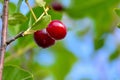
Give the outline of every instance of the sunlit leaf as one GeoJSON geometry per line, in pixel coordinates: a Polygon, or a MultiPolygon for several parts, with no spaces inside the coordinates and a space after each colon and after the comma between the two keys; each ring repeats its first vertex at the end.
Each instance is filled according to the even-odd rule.
{"type": "Polygon", "coordinates": [[[37,30],[44,29],[46,27],[48,27],[46,26],[50,23],[51,19],[51,16],[50,15],[46,15],[42,17],[41,20],[40,20],[36,23],[34,23],[36,24],[32,26],[31,30],[37,30]]]}
{"type": "Polygon", "coordinates": [[[18,67],[19,66],[7,65],[9,66],[4,66],[3,75],[3,80],[33,80],[33,75],[30,73],[18,67]]]}

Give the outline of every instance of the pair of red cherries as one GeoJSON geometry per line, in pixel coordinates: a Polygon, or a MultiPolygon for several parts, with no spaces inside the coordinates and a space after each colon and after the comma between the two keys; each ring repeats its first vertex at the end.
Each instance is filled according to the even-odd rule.
{"type": "Polygon", "coordinates": [[[51,46],[55,44],[55,40],[59,40],[63,39],[66,35],[67,34],[67,30],[65,26],[61,21],[57,20],[54,20],[50,22],[46,29],[36,31],[34,34],[34,39],[38,46],[43,47],[41,48],[46,48],[51,46]]]}

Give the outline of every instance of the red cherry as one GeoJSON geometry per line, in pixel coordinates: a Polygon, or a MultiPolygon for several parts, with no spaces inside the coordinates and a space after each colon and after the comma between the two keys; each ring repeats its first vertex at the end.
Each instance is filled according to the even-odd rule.
{"type": "Polygon", "coordinates": [[[51,5],[54,10],[58,11],[62,11],[63,9],[63,8],[62,4],[56,1],[54,1],[54,3],[53,1],[51,5]]]}
{"type": "Polygon", "coordinates": [[[66,36],[67,32],[67,30],[65,26],[61,21],[57,20],[54,20],[51,22],[50,23],[46,29],[46,30],[50,36],[56,40],[58,40],[62,39],[66,36]]]}
{"type": "Polygon", "coordinates": [[[52,46],[55,42],[55,40],[50,37],[46,31],[47,30],[39,30],[35,32],[34,35],[34,39],[38,46],[43,47],[41,48],[46,48],[52,46]]]}

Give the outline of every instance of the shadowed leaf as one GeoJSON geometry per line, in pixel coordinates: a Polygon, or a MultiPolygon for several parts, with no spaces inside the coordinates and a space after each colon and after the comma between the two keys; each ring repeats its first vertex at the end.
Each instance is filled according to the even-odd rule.
{"type": "Polygon", "coordinates": [[[33,78],[32,74],[16,66],[10,65],[8,66],[4,66],[4,68],[3,72],[4,70],[3,75],[3,80],[33,80],[33,78]]]}
{"type": "Polygon", "coordinates": [[[119,51],[120,50],[117,50],[113,52],[109,57],[109,61],[112,61],[118,58],[120,54],[119,51]]]}
{"type": "Polygon", "coordinates": [[[27,19],[27,17],[20,13],[15,13],[11,15],[10,14],[8,21],[9,21],[9,25],[14,25],[23,24],[27,19]]]}
{"type": "Polygon", "coordinates": [[[117,15],[120,17],[120,8],[115,8],[117,9],[114,9],[117,15]]]}

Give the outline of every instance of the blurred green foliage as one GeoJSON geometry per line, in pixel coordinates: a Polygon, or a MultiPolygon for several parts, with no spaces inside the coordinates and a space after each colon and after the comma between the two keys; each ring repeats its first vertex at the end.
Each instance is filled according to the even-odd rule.
{"type": "MultiPolygon", "coordinates": [[[[49,51],[53,52],[56,57],[56,61],[55,62],[52,66],[48,67],[43,66],[39,64],[39,63],[35,61],[35,55],[40,54],[39,51],[40,53],[41,48],[38,47],[35,43],[33,37],[33,35],[29,35],[15,41],[15,42],[11,44],[6,53],[5,62],[6,65],[8,64],[15,65],[16,65],[32,73],[34,77],[34,80],[42,80],[44,79],[51,74],[54,75],[55,80],[63,80],[70,71],[73,65],[77,59],[73,53],[66,48],[63,41],[59,41],[53,46],[47,49],[49,51]]],[[[71,0],[71,2],[68,8],[66,8],[64,12],[65,13],[57,12],[52,9],[48,11],[48,14],[51,15],[51,19],[53,20],[56,19],[61,20],[64,13],[69,15],[72,19],[76,20],[77,19],[81,19],[85,17],[87,17],[91,18],[94,22],[94,44],[95,50],[98,50],[103,47],[105,39],[104,35],[113,31],[114,29],[115,21],[117,21],[116,15],[114,12],[114,8],[118,8],[117,7],[120,1],[118,0],[86,0],[88,1],[80,0],[71,0]]],[[[32,25],[35,21],[30,12],[30,11],[25,15],[24,15],[18,11],[16,10],[20,10],[18,6],[10,2],[9,5],[9,15],[10,17],[12,14],[12,18],[9,18],[9,24],[8,29],[9,37],[13,37],[14,36],[18,33],[25,30],[32,25]]],[[[19,80],[23,79],[23,77],[30,76],[30,79],[24,79],[27,80],[33,80],[30,73],[16,67],[17,66],[5,66],[4,69],[4,75],[3,80],[19,80]],[[8,73],[11,72],[10,74],[8,73]]],[[[43,9],[43,8],[37,6],[33,6],[33,10],[37,18],[41,15],[44,10],[43,9]]],[[[110,54],[109,60],[111,61],[115,59],[119,56],[119,53],[117,49],[111,56],[110,54]]],[[[50,19],[45,22],[46,23],[42,22],[39,24],[37,24],[41,29],[41,25],[43,28],[45,28],[48,23],[50,20],[50,19]],[[42,23],[43,24],[45,25],[42,26],[42,23]]],[[[116,13],[120,16],[120,9],[115,9],[116,13]]],[[[78,33],[78,35],[84,35],[88,30],[87,28],[86,31],[81,32],[83,33],[78,33]]],[[[46,4],[49,5],[51,1],[52,0],[44,0],[48,3],[46,4]]],[[[0,0],[1,3],[3,1],[1,0],[0,0]]],[[[86,80],[88,79],[83,79],[86,80]]]]}
{"type": "Polygon", "coordinates": [[[109,61],[112,61],[118,58],[120,54],[120,52],[117,50],[115,50],[109,57],[109,61]]]}
{"type": "Polygon", "coordinates": [[[95,36],[99,37],[104,34],[104,33],[112,31],[111,30],[112,26],[111,26],[113,21],[115,20],[115,16],[114,16],[115,14],[113,12],[114,8],[117,7],[117,6],[119,2],[119,0],[90,0],[86,1],[80,0],[72,0],[70,6],[70,8],[69,6],[67,10],[66,8],[66,12],[70,15],[70,17],[77,19],[82,18],[87,16],[88,17],[92,18],[95,22],[95,36]]]}

